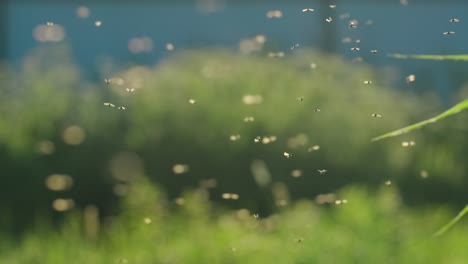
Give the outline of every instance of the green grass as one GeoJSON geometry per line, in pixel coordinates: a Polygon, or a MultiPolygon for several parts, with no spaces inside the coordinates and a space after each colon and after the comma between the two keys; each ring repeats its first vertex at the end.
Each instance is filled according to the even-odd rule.
{"type": "Polygon", "coordinates": [[[443,234],[449,230],[454,224],[461,220],[461,219],[464,215],[468,213],[468,205],[467,205],[459,212],[457,216],[444,226],[438,231],[434,234],[435,237],[439,236],[443,234]]]}
{"type": "MultiPolygon", "coordinates": [[[[463,110],[468,109],[468,99],[467,99],[459,103],[442,113],[434,117],[396,130],[373,138],[372,141],[376,141],[392,137],[401,135],[409,132],[423,127],[429,124],[433,123],[450,116],[457,114],[463,110]]],[[[446,55],[438,55],[416,54],[409,54],[411,55],[403,54],[389,54],[389,56],[394,58],[401,59],[409,59],[432,60],[457,60],[468,61],[468,54],[446,55]]]]}
{"type": "MultiPolygon", "coordinates": [[[[71,263],[272,263],[463,263],[468,257],[468,252],[465,246],[468,239],[468,225],[460,223],[453,232],[447,232],[443,237],[431,238],[431,234],[436,227],[447,221],[450,212],[440,208],[429,208],[425,210],[408,209],[402,206],[395,186],[385,187],[376,192],[368,192],[361,188],[348,188],[337,194],[338,199],[347,199],[349,203],[340,205],[317,205],[309,201],[301,201],[279,209],[278,213],[267,218],[256,219],[252,213],[245,210],[229,211],[216,208],[206,200],[206,193],[200,190],[186,194],[184,206],[177,206],[167,201],[162,194],[144,180],[133,185],[122,205],[122,214],[102,223],[97,239],[88,238],[85,231],[87,224],[79,210],[70,213],[60,231],[51,231],[43,225],[37,226],[40,231],[27,233],[16,245],[9,245],[5,251],[0,251],[1,262],[12,264],[46,263],[50,264],[71,263]],[[150,224],[143,223],[145,218],[153,220],[150,224]]],[[[0,241],[0,245],[7,243],[4,236],[0,241]]]]}
{"type": "MultiPolygon", "coordinates": [[[[464,110],[468,108],[468,99],[467,99],[459,103],[442,113],[432,118],[416,123],[376,137],[371,140],[376,141],[384,139],[401,135],[423,127],[429,124],[434,123],[440,120],[445,118],[459,113],[464,110]]],[[[459,60],[468,61],[468,54],[454,55],[414,55],[394,54],[390,54],[390,56],[395,58],[402,59],[411,59],[434,60],[459,60]]],[[[453,218],[450,222],[445,225],[434,234],[434,236],[439,236],[443,234],[461,219],[465,215],[468,213],[468,204],[463,210],[459,212],[457,216],[453,218]]]]}
{"type": "Polygon", "coordinates": [[[437,55],[419,54],[415,55],[415,54],[408,55],[402,54],[390,54],[389,56],[394,58],[403,59],[413,59],[434,60],[458,60],[467,61],[468,59],[468,54],[464,54],[444,55],[437,55]]]}
{"type": "Polygon", "coordinates": [[[401,135],[412,131],[423,127],[429,124],[434,123],[440,120],[453,115],[457,114],[462,111],[468,108],[468,99],[457,104],[449,109],[438,115],[434,117],[402,128],[376,137],[371,140],[374,141],[378,141],[384,139],[401,135]]]}

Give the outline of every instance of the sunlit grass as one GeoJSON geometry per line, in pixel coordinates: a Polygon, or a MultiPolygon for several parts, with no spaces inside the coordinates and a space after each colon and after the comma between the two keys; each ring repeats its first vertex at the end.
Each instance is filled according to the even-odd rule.
{"type": "Polygon", "coordinates": [[[456,60],[467,61],[468,59],[468,54],[445,55],[440,55],[420,54],[389,54],[390,57],[401,59],[413,59],[434,60],[456,60]]]}
{"type": "Polygon", "coordinates": [[[430,239],[431,231],[447,219],[447,211],[434,208],[430,210],[408,210],[400,204],[400,199],[394,188],[383,187],[379,192],[368,192],[361,188],[347,188],[336,195],[349,201],[344,204],[316,205],[309,201],[301,201],[283,208],[276,215],[257,219],[255,213],[244,209],[228,212],[212,206],[206,199],[206,195],[202,189],[185,194],[186,205],[179,206],[168,201],[146,181],[137,181],[123,202],[122,215],[103,221],[97,239],[86,234],[88,224],[83,217],[83,211],[76,210],[70,214],[58,233],[40,225],[37,231],[26,234],[19,243],[8,251],[0,252],[0,259],[10,264],[47,263],[215,263],[427,263],[457,263],[461,259],[468,258],[468,253],[463,246],[467,240],[468,228],[466,224],[457,225],[457,232],[448,232],[445,236],[435,239],[430,239]]]}
{"type": "Polygon", "coordinates": [[[378,136],[372,139],[372,141],[378,141],[387,138],[398,136],[412,131],[423,127],[429,124],[434,123],[440,120],[453,115],[457,114],[462,111],[468,108],[468,99],[457,104],[449,109],[438,115],[434,117],[417,123],[397,130],[378,136]]]}
{"type": "MultiPolygon", "coordinates": [[[[467,99],[459,103],[442,113],[434,117],[414,124],[379,136],[372,139],[372,141],[376,141],[384,139],[401,135],[423,127],[429,124],[434,123],[440,120],[445,118],[459,113],[464,110],[468,108],[468,99],[467,99]]],[[[411,59],[434,60],[461,60],[465,61],[468,60],[468,54],[456,55],[414,55],[394,54],[390,54],[390,56],[395,58],[402,59],[411,59]]],[[[433,236],[439,236],[443,234],[455,224],[462,219],[462,217],[468,213],[468,204],[452,220],[437,231],[433,236]]]]}
{"type": "Polygon", "coordinates": [[[462,217],[468,213],[468,205],[467,205],[459,212],[457,216],[450,221],[450,222],[445,225],[439,230],[433,235],[435,236],[439,236],[443,234],[449,230],[454,224],[461,220],[462,217]]]}

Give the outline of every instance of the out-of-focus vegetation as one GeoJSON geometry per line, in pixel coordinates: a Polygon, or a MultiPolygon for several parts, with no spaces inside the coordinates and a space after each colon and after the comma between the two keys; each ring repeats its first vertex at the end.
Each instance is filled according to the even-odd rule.
{"type": "Polygon", "coordinates": [[[110,78],[110,85],[102,81],[96,84],[83,81],[64,49],[56,47],[52,50],[38,50],[24,62],[21,68],[2,70],[0,105],[0,159],[2,163],[1,222],[8,230],[21,229],[46,211],[66,211],[74,207],[97,206],[102,217],[118,213],[118,198],[126,195],[132,180],[144,175],[167,191],[169,201],[175,201],[186,189],[203,188],[211,200],[221,201],[222,193],[236,193],[240,199],[224,201],[231,207],[248,209],[265,216],[300,198],[314,199],[320,194],[332,193],[349,184],[362,184],[372,189],[390,183],[401,188],[403,200],[409,204],[449,203],[457,207],[465,202],[467,141],[464,136],[468,123],[463,115],[456,116],[454,121],[435,125],[426,130],[384,142],[370,143],[372,136],[415,121],[423,114],[439,112],[438,101],[430,98],[418,99],[410,94],[385,88],[385,74],[362,65],[308,51],[298,51],[284,58],[269,58],[265,55],[242,56],[221,50],[203,50],[179,53],[153,67],[134,66],[117,73],[106,67],[101,79],[110,78]],[[244,122],[245,117],[254,117],[253,122],[244,122]],[[103,103],[112,103],[116,107],[107,107],[103,103]],[[322,175],[318,170],[327,170],[322,175]]]}
{"type": "Polygon", "coordinates": [[[379,191],[370,193],[361,188],[348,188],[338,193],[336,197],[348,203],[338,205],[334,204],[322,208],[307,201],[300,201],[293,205],[284,207],[279,213],[263,219],[255,217],[254,213],[245,209],[230,211],[213,208],[208,201],[207,193],[202,189],[184,194],[184,204],[174,205],[149,182],[141,178],[130,185],[129,193],[122,202],[122,213],[119,217],[105,218],[99,230],[93,210],[72,210],[59,231],[49,231],[44,223],[18,241],[5,240],[4,235],[0,240],[0,257],[2,263],[19,264],[47,263],[52,264],[71,263],[273,263],[463,263],[467,259],[466,240],[468,233],[468,224],[457,225],[457,232],[449,232],[437,239],[432,239],[427,235],[447,220],[450,212],[436,208],[429,210],[409,209],[403,206],[395,188],[382,187],[379,191]]]}

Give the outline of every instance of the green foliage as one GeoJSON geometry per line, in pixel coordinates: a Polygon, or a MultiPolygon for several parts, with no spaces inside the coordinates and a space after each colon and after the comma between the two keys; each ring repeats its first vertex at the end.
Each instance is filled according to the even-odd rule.
{"type": "Polygon", "coordinates": [[[116,210],[118,197],[115,188],[125,188],[135,177],[146,176],[161,187],[171,199],[179,196],[187,189],[198,187],[202,181],[209,180],[218,184],[209,191],[210,199],[220,201],[222,192],[237,193],[243,198],[228,204],[236,208],[242,207],[268,214],[277,211],[271,192],[273,185],[280,183],[288,187],[290,199],[314,198],[317,194],[331,192],[350,183],[359,183],[375,187],[389,179],[404,186],[402,191],[406,201],[420,204],[429,201],[458,203],[464,195],[468,184],[465,179],[467,139],[463,135],[463,122],[433,126],[422,134],[413,133],[409,139],[419,143],[413,148],[401,148],[401,142],[389,141],[374,145],[368,141],[373,135],[412,122],[423,113],[437,111],[437,101],[429,105],[412,95],[383,87],[385,76],[364,64],[354,64],[337,57],[305,50],[279,60],[255,55],[243,56],[222,50],[209,49],[178,53],[152,67],[134,66],[124,71],[109,73],[96,84],[86,82],[61,49],[37,50],[18,71],[6,71],[1,80],[0,158],[3,164],[5,192],[0,193],[0,205],[10,210],[14,216],[4,221],[18,226],[44,211],[51,211],[51,202],[58,198],[72,198],[78,207],[96,203],[106,216],[116,210]],[[44,186],[45,178],[52,173],[69,174],[75,181],[71,190],[53,193],[44,186]],[[64,130],[71,125],[81,126],[85,134],[84,143],[77,145],[65,144],[63,137],[64,130]],[[254,181],[253,163],[263,161],[271,180],[262,187],[254,181]],[[55,150],[47,155],[38,150],[38,145],[45,141],[53,144],[55,150]],[[172,169],[175,164],[187,164],[190,168],[186,174],[174,174],[172,169]],[[255,143],[254,138],[274,135],[278,140],[269,144],[255,143]],[[243,99],[248,95],[260,97],[263,101],[258,104],[244,104],[243,99]],[[104,78],[125,79],[125,85],[103,83],[104,78]],[[301,177],[291,177],[291,171],[299,169],[303,172],[301,177]],[[419,177],[421,170],[426,170],[430,176],[427,180],[419,177]],[[247,116],[253,116],[256,121],[247,123],[242,120],[247,116]],[[238,141],[229,141],[230,135],[241,135],[238,141]],[[116,108],[104,107],[103,102],[115,103],[116,108]],[[313,145],[321,146],[317,151],[307,151],[313,145]],[[288,159],[282,155],[286,151],[293,155],[288,159]],[[319,168],[329,171],[323,175],[318,173],[319,168]],[[131,93],[124,91],[127,87],[136,89],[131,93]],[[116,106],[126,106],[126,111],[118,110],[116,106]],[[371,117],[375,113],[382,114],[381,118],[371,117]],[[196,99],[194,104],[189,104],[189,99],[196,99]],[[447,129],[453,133],[446,138],[447,129]],[[363,84],[370,79],[373,84],[363,84]]]}
{"type": "MultiPolygon", "coordinates": [[[[437,263],[460,263],[468,258],[468,253],[465,248],[468,235],[468,224],[457,225],[457,232],[450,232],[436,239],[430,239],[431,230],[447,219],[448,212],[439,208],[427,210],[408,210],[401,205],[400,198],[393,187],[381,189],[377,194],[367,192],[362,188],[348,188],[338,193],[338,198],[348,200],[348,204],[324,206],[303,201],[284,207],[281,212],[268,218],[256,219],[251,212],[244,209],[232,212],[210,208],[201,189],[186,194],[184,206],[177,206],[164,199],[159,190],[155,191],[147,181],[140,179],[130,187],[134,190],[126,196],[122,210],[123,216],[114,217],[103,222],[98,240],[91,240],[85,235],[86,223],[81,216],[84,212],[74,211],[59,232],[45,231],[43,226],[38,226],[38,231],[27,234],[15,245],[0,253],[0,258],[4,263],[19,264],[47,263],[51,264],[68,263],[212,263],[437,263]],[[142,194],[149,199],[141,199],[142,194]],[[144,221],[151,218],[151,223],[144,221]]],[[[5,243],[5,237],[1,237],[0,244],[5,243]]]]}
{"type": "MultiPolygon", "coordinates": [[[[448,220],[449,211],[431,206],[426,210],[406,207],[400,203],[459,202],[466,196],[467,140],[462,132],[468,129],[465,116],[457,115],[457,122],[432,125],[422,134],[415,133],[403,140],[416,140],[416,147],[402,148],[401,143],[390,140],[375,145],[368,142],[371,135],[412,122],[424,112],[439,110],[412,95],[383,88],[384,76],[366,66],[348,63],[337,57],[325,56],[309,51],[279,60],[253,56],[248,57],[217,50],[203,50],[181,53],[153,67],[133,67],[108,77],[125,79],[125,86],[87,83],[79,78],[79,72],[67,58],[65,50],[37,51],[18,72],[7,69],[1,72],[0,107],[0,156],[4,190],[0,194],[1,217],[2,231],[25,223],[36,223],[35,231],[27,232],[16,242],[8,232],[0,236],[0,262],[11,263],[364,263],[461,263],[468,258],[464,245],[468,232],[467,224],[456,225],[457,233],[446,230],[464,214],[465,210],[438,233],[446,234],[431,240],[430,234],[448,220]],[[61,197],[75,200],[75,209],[65,215],[65,221],[58,233],[51,223],[38,223],[37,217],[50,209],[51,201],[61,197]],[[338,199],[346,199],[348,204],[317,206],[310,201],[318,194],[331,192],[350,183],[361,183],[375,190],[371,192],[362,188],[348,188],[338,194],[338,199]],[[71,190],[56,193],[46,189],[44,181],[52,172],[72,175],[74,182],[71,190]],[[84,143],[77,145],[67,145],[62,134],[71,124],[81,127],[85,133],[84,143]],[[253,163],[260,160],[271,180],[260,186],[254,182],[253,163]],[[219,200],[223,192],[238,193],[241,199],[222,201],[224,206],[239,209],[235,211],[222,210],[209,200],[219,200]],[[38,150],[38,143],[50,141],[55,148],[48,155],[38,150]],[[402,197],[391,188],[379,189],[388,178],[402,189],[402,197]],[[173,174],[173,164],[189,164],[190,170],[185,174],[173,174]],[[278,140],[269,144],[255,144],[256,136],[275,136],[278,140]],[[261,97],[262,103],[249,105],[243,102],[245,95],[261,97]],[[127,107],[125,111],[103,106],[104,101],[127,107]],[[200,187],[207,179],[218,184],[214,188],[200,187]],[[302,169],[303,176],[296,178],[290,176],[293,169],[302,169]],[[184,205],[176,206],[173,200],[184,196],[184,205]],[[240,134],[240,141],[229,141],[229,135],[240,134]],[[242,122],[245,116],[255,116],[253,123],[242,122]],[[257,213],[271,217],[256,220],[252,215],[257,213]],[[319,144],[320,150],[309,152],[308,147],[319,144]],[[290,200],[308,199],[281,207],[290,200]],[[95,204],[103,221],[98,225],[95,204]],[[136,92],[126,93],[126,87],[136,87],[136,92]],[[283,156],[284,150],[293,154],[289,160],[283,156]],[[327,169],[326,175],[318,174],[317,169],[327,169]],[[280,192],[283,200],[279,203],[276,192],[280,192]],[[311,61],[317,65],[316,70],[309,67],[311,61]],[[364,84],[364,80],[373,80],[373,85],[364,84]],[[375,113],[382,114],[381,118],[371,117],[375,113]],[[115,195],[124,196],[120,202],[115,195]],[[154,187],[156,181],[161,190],[154,187]]],[[[465,108],[465,101],[462,106],[444,113],[442,118],[465,108]]]]}
{"type": "Polygon", "coordinates": [[[49,137],[54,131],[58,122],[65,119],[74,106],[73,89],[78,89],[78,74],[77,69],[68,58],[66,48],[56,48],[53,52],[45,50],[36,50],[33,56],[29,56],[25,60],[20,75],[6,69],[7,74],[1,79],[0,100],[0,110],[2,114],[0,120],[0,142],[4,144],[13,152],[20,152],[24,154],[31,154],[31,146],[35,146],[37,139],[49,137]]]}

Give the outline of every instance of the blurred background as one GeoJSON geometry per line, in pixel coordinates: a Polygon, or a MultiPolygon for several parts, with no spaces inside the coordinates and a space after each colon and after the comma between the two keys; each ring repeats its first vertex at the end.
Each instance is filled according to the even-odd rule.
{"type": "Polygon", "coordinates": [[[462,1],[298,1],[163,0],[132,3],[123,1],[63,2],[6,1],[1,3],[0,96],[0,257],[11,263],[73,263],[85,260],[92,263],[345,263],[465,263],[468,257],[462,246],[468,234],[466,220],[459,223],[454,231],[436,241],[428,238],[467,203],[468,118],[465,113],[399,137],[372,143],[372,137],[433,116],[467,97],[467,62],[394,59],[388,54],[466,54],[468,5],[462,1]]]}

